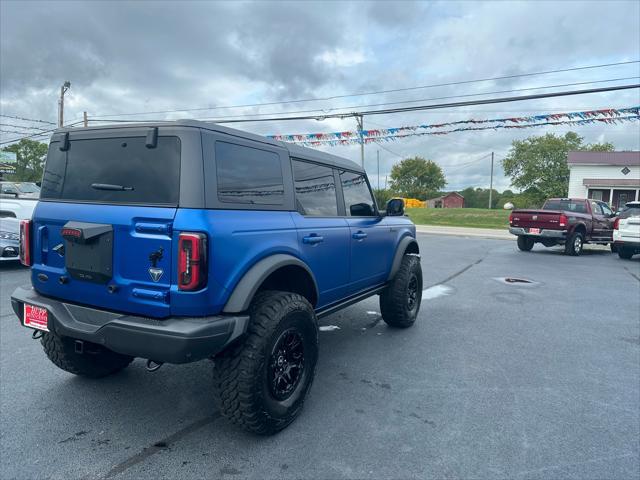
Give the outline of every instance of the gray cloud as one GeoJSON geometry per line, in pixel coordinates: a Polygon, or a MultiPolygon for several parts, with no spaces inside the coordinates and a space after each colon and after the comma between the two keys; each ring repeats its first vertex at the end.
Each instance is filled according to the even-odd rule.
{"type": "MultiPolygon", "coordinates": [[[[4,114],[55,120],[57,92],[64,79],[72,82],[66,108],[68,120],[80,119],[84,109],[92,115],[251,103],[297,98],[330,96],[353,92],[385,89],[635,59],[640,58],[640,5],[636,2],[460,2],[276,2],[31,2],[1,1],[0,6],[0,111],[4,114]]],[[[488,164],[483,161],[456,168],[491,151],[505,155],[513,139],[549,132],[565,133],[568,127],[517,131],[491,131],[416,138],[367,148],[367,167],[377,185],[375,151],[380,149],[382,178],[399,157],[418,154],[442,163],[451,188],[488,185],[488,164]]],[[[409,100],[640,75],[638,65],[335,100],[239,109],[154,114],[145,118],[216,118],[227,115],[265,113],[321,108],[330,113],[336,107],[409,100]]],[[[408,125],[456,120],[639,105],[640,94],[635,91],[499,105],[371,117],[365,120],[367,127],[408,125]]],[[[352,119],[327,122],[310,121],[242,124],[241,128],[263,134],[343,130],[356,127],[352,119]]],[[[572,128],[590,141],[611,141],[622,149],[640,149],[637,123],[612,127],[599,125],[572,128]]],[[[329,151],[359,161],[359,147],[337,147],[329,151]]],[[[505,189],[509,183],[498,171],[497,186],[505,189]]],[[[0,133],[0,142],[15,138],[16,134],[0,133]]]]}

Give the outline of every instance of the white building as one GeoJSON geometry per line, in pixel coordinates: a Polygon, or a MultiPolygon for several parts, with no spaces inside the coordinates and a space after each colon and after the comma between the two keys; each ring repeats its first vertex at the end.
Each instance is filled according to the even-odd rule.
{"type": "Polygon", "coordinates": [[[615,210],[620,209],[627,201],[640,200],[640,151],[616,152],[580,152],[569,152],[567,161],[570,171],[569,190],[568,197],[573,198],[590,198],[605,201],[615,210]]]}

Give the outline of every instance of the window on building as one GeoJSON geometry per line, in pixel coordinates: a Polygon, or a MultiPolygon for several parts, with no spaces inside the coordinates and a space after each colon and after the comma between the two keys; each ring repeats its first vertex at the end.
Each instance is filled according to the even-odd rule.
{"type": "Polygon", "coordinates": [[[221,202],[264,205],[282,205],[284,200],[284,185],[280,158],[278,154],[274,152],[222,142],[216,142],[215,149],[215,155],[217,178],[218,198],[221,202]]]}
{"type": "Polygon", "coordinates": [[[376,211],[375,204],[364,174],[353,173],[346,171],[341,171],[340,177],[344,198],[346,212],[348,216],[376,216],[376,211]]]}
{"type": "Polygon", "coordinates": [[[328,167],[301,161],[292,160],[295,188],[296,204],[299,212],[304,215],[313,216],[337,216],[338,212],[335,181],[332,169],[328,167]]]}

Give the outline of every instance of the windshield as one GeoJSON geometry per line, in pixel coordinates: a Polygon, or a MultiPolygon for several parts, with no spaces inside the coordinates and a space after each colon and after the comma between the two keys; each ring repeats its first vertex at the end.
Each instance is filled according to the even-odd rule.
{"type": "Polygon", "coordinates": [[[40,197],[46,200],[65,200],[87,202],[156,205],[177,205],[179,197],[180,153],[180,139],[174,136],[158,137],[156,148],[147,148],[145,137],[104,138],[83,140],[72,140],[68,151],[60,151],[60,142],[53,142],[49,148],[40,197]]]}
{"type": "Polygon", "coordinates": [[[579,213],[587,213],[586,207],[586,203],[584,201],[562,200],[549,200],[543,205],[543,210],[554,210],[569,211],[579,213]]]}

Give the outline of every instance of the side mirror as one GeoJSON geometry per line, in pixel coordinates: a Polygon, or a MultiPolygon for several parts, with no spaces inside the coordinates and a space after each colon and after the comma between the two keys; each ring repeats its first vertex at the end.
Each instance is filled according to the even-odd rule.
{"type": "Polygon", "coordinates": [[[386,216],[404,216],[404,200],[400,198],[395,198],[389,200],[386,205],[386,216]]]}

